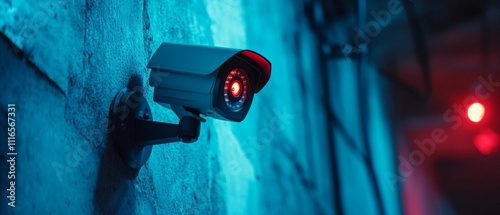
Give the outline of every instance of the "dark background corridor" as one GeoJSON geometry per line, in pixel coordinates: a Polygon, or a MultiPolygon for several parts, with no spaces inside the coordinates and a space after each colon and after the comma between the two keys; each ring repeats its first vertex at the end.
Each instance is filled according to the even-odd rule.
{"type": "Polygon", "coordinates": [[[16,104],[17,161],[16,166],[16,208],[8,207],[8,188],[7,123],[1,124],[0,167],[0,214],[394,214],[500,214],[500,185],[499,116],[496,112],[500,103],[500,0],[442,0],[438,1],[378,0],[342,0],[252,1],[248,0],[126,1],[0,0],[0,103],[1,121],[7,122],[8,104],[16,104]],[[192,144],[175,143],[155,146],[149,160],[141,169],[129,169],[118,156],[108,135],[110,103],[121,88],[143,88],[155,120],[165,122],[178,122],[174,113],[153,101],[153,88],[147,83],[150,72],[145,65],[162,42],[216,46],[256,50],[272,62],[272,75],[268,84],[255,98],[247,118],[239,123],[209,119],[202,125],[199,140],[192,144]],[[467,108],[473,103],[480,103],[486,108],[480,122],[471,122],[467,108]]]}

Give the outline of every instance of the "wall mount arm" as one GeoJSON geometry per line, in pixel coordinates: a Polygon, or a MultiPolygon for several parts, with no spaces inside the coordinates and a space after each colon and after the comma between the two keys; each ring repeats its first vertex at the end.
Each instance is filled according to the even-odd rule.
{"type": "Polygon", "coordinates": [[[196,113],[190,112],[181,107],[172,108],[180,118],[179,124],[168,123],[153,121],[151,110],[147,101],[143,95],[142,90],[130,90],[125,88],[118,92],[110,106],[109,116],[111,123],[108,127],[108,132],[113,143],[123,161],[132,168],[139,168],[149,159],[153,145],[177,142],[193,143],[199,138],[201,122],[207,121],[202,118],[196,113]]]}
{"type": "Polygon", "coordinates": [[[134,126],[134,134],[135,142],[137,146],[142,147],[175,142],[192,143],[197,141],[200,131],[200,121],[193,117],[188,116],[184,116],[179,122],[179,124],[175,124],[152,121],[140,119],[135,119],[134,126]]]}

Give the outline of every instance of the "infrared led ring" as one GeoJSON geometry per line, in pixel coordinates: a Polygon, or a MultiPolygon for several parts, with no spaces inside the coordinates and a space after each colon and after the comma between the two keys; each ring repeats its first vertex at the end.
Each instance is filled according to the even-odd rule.
{"type": "Polygon", "coordinates": [[[231,111],[236,112],[242,109],[247,97],[248,91],[248,77],[245,71],[242,69],[237,68],[232,70],[228,75],[225,81],[224,88],[224,97],[226,104],[231,111]]]}

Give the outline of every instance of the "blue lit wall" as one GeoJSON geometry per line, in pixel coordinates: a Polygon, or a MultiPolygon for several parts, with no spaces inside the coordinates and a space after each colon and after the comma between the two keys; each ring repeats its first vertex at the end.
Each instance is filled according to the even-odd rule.
{"type": "MultiPolygon", "coordinates": [[[[4,37],[0,42],[0,85],[2,89],[0,100],[3,123],[8,102],[17,105],[17,166],[16,209],[6,206],[7,182],[3,175],[7,172],[5,133],[1,133],[1,214],[88,214],[93,213],[142,214],[334,214],[335,192],[340,190],[346,214],[378,214],[373,187],[361,158],[347,145],[349,141],[337,130],[327,130],[321,88],[318,84],[319,58],[314,35],[310,31],[302,14],[300,4],[291,4],[287,1],[215,1],[211,0],[169,1],[38,1],[0,1],[0,31],[4,37]],[[255,98],[249,114],[241,124],[209,119],[203,124],[198,142],[191,144],[178,143],[156,146],[147,164],[136,173],[127,169],[110,144],[106,133],[109,104],[118,91],[134,80],[136,85],[142,85],[156,121],[177,122],[176,114],[152,102],[152,88],[147,85],[149,73],[145,66],[152,54],[162,42],[210,45],[252,49],[267,57],[272,63],[272,76],[270,82],[255,98]],[[332,181],[332,158],[338,162],[341,188],[335,187],[332,181]],[[328,143],[327,134],[334,133],[334,143],[328,143]],[[334,154],[328,144],[334,144],[334,154]]],[[[374,70],[370,68],[368,74],[373,81],[368,85],[369,124],[373,158],[386,214],[399,214],[399,195],[385,184],[384,173],[393,169],[391,131],[384,112],[383,91],[374,70]]],[[[357,145],[360,141],[358,104],[356,98],[356,72],[347,62],[337,62],[330,66],[331,100],[336,114],[357,145]]]]}

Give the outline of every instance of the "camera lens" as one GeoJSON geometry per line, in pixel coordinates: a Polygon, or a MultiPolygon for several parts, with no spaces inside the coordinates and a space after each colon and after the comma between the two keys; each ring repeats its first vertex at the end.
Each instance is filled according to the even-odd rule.
{"type": "Polygon", "coordinates": [[[235,97],[239,97],[240,94],[241,96],[241,90],[242,86],[240,81],[237,80],[235,81],[231,84],[231,94],[235,97]]]}
{"type": "Polygon", "coordinates": [[[246,72],[242,69],[237,68],[230,71],[226,79],[224,87],[224,97],[226,104],[231,111],[236,112],[242,109],[242,107],[246,99],[248,91],[248,78],[246,72]]]}

